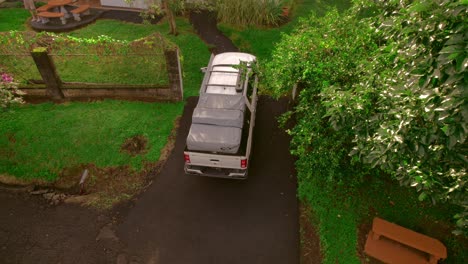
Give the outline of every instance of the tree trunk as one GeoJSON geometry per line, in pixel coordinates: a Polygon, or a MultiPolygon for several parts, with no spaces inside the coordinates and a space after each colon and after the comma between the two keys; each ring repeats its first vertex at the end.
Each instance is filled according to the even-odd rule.
{"type": "Polygon", "coordinates": [[[170,34],[177,35],[178,35],[175,18],[173,11],[171,8],[171,6],[170,1],[174,1],[172,0],[163,0],[162,3],[164,9],[165,9],[167,17],[170,27],[170,34]]]}

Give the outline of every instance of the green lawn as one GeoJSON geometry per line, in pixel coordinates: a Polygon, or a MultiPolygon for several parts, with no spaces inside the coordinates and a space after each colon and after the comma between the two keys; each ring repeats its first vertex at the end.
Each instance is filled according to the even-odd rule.
{"type": "Polygon", "coordinates": [[[137,25],[129,23],[124,23],[113,20],[99,20],[95,23],[85,28],[71,33],[72,36],[82,37],[86,36],[90,37],[102,35],[107,35],[117,39],[131,40],[143,37],[156,31],[161,33],[179,46],[182,57],[184,92],[184,97],[194,96],[198,95],[199,88],[203,77],[200,68],[206,66],[210,57],[210,53],[206,45],[193,31],[193,29],[186,19],[179,18],[177,21],[178,30],[180,34],[177,36],[168,35],[169,27],[167,23],[155,25],[137,25]]]}
{"type": "MultiPolygon", "coordinates": [[[[128,164],[135,169],[140,169],[145,161],[157,162],[162,148],[166,143],[176,117],[180,115],[184,104],[145,103],[125,102],[107,100],[102,102],[88,103],[70,103],[57,105],[51,104],[26,105],[14,107],[7,111],[0,112],[0,174],[5,173],[21,178],[35,178],[49,180],[55,180],[63,169],[89,163],[102,167],[118,166],[128,164]],[[132,157],[119,150],[125,139],[136,135],[142,135],[149,140],[148,150],[145,154],[132,157]]],[[[176,37],[167,35],[169,29],[166,23],[158,25],[144,25],[127,23],[111,20],[100,20],[82,29],[70,33],[71,36],[91,38],[106,34],[115,39],[128,40],[135,40],[159,31],[180,47],[182,58],[185,97],[198,94],[199,86],[203,76],[199,69],[207,64],[210,54],[206,45],[194,34],[190,25],[185,19],[177,19],[180,34],[176,37]]],[[[69,67],[76,75],[80,75],[82,67],[69,67]]],[[[10,29],[17,22],[10,21],[10,29]]],[[[7,12],[0,9],[0,14],[7,12]]]]}
{"type": "MultiPolygon", "coordinates": [[[[197,95],[201,81],[203,76],[199,69],[208,63],[210,53],[203,41],[199,39],[186,19],[179,18],[177,22],[180,34],[176,37],[168,34],[169,28],[167,22],[156,25],[136,24],[104,19],[78,30],[67,34],[71,36],[83,38],[96,38],[104,34],[114,39],[131,41],[143,38],[155,32],[159,32],[179,46],[181,52],[184,82],[184,93],[185,97],[197,95]]],[[[149,84],[166,84],[168,79],[160,74],[165,66],[152,62],[153,58],[130,57],[116,57],[102,58],[107,63],[96,62],[93,56],[83,60],[80,56],[72,57],[55,56],[57,70],[64,81],[74,82],[79,81],[106,83],[149,84]]],[[[13,64],[17,70],[21,80],[38,79],[39,74],[30,57],[14,57],[3,57],[3,64],[13,64]]],[[[5,29],[17,27],[20,21],[12,20],[5,23],[5,29]]],[[[0,15],[7,13],[7,9],[0,9],[0,15]]],[[[23,9],[11,9],[17,11],[23,9]]]]}
{"type": "Polygon", "coordinates": [[[51,181],[56,179],[64,168],[73,167],[82,164],[94,164],[99,167],[110,167],[130,164],[132,168],[137,170],[141,169],[144,161],[157,161],[172,129],[174,120],[180,114],[183,107],[183,103],[156,103],[128,102],[107,100],[99,102],[85,103],[78,102],[62,104],[47,103],[34,105],[24,105],[0,112],[0,172],[5,172],[20,178],[39,178],[51,181]],[[143,135],[148,141],[147,153],[133,157],[121,151],[121,147],[125,140],[136,135],[143,135]]]}
{"type": "Polygon", "coordinates": [[[28,11],[23,8],[2,8],[4,9],[0,9],[0,32],[8,31],[13,30],[21,31],[26,30],[26,23],[27,19],[31,16],[28,11]]]}

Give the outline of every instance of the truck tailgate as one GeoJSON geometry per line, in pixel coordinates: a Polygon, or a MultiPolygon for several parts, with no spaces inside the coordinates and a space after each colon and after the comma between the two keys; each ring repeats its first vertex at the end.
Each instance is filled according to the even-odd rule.
{"type": "Polygon", "coordinates": [[[246,158],[243,156],[219,155],[215,154],[195,152],[185,151],[184,154],[189,156],[190,160],[190,165],[201,166],[215,167],[222,168],[226,168],[241,169],[241,160],[246,158]]]}

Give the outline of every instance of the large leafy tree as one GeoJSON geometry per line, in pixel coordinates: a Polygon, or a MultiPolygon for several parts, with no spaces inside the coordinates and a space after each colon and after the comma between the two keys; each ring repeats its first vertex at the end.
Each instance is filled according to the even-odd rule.
{"type": "Polygon", "coordinates": [[[300,157],[298,163],[308,174],[327,175],[332,178],[362,174],[355,170],[350,175],[335,172],[347,166],[354,168],[361,165],[382,170],[397,178],[404,185],[415,187],[420,193],[420,200],[429,198],[434,201],[451,201],[466,208],[457,221],[460,227],[466,228],[468,201],[466,181],[467,153],[468,148],[466,143],[468,110],[465,100],[467,93],[467,47],[468,41],[467,4],[462,1],[434,0],[426,1],[366,1],[359,1],[349,13],[340,17],[334,11],[320,19],[313,16],[291,35],[284,38],[275,51],[272,62],[268,65],[265,76],[269,79],[269,86],[278,96],[297,84],[302,89],[296,109],[297,125],[289,132],[293,135],[292,151],[300,157]],[[363,19],[373,9],[374,14],[363,19]]]}

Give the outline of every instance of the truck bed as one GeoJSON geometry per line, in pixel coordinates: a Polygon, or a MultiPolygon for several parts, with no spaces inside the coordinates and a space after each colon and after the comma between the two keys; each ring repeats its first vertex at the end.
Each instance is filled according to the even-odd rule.
{"type": "Polygon", "coordinates": [[[217,153],[233,154],[238,152],[241,144],[242,132],[244,121],[245,102],[242,94],[230,95],[209,94],[205,93],[200,96],[199,101],[194,111],[192,118],[192,124],[187,139],[187,148],[192,151],[209,151],[217,153]]]}
{"type": "Polygon", "coordinates": [[[255,56],[244,53],[229,52],[211,56],[208,67],[204,69],[205,75],[201,86],[199,100],[192,116],[192,123],[187,138],[187,143],[184,152],[185,165],[184,169],[187,174],[238,179],[245,179],[247,175],[248,161],[250,157],[257,99],[257,91],[258,77],[252,71],[249,64],[255,62],[255,56]],[[236,67],[242,64],[247,67],[236,67]]]}

